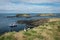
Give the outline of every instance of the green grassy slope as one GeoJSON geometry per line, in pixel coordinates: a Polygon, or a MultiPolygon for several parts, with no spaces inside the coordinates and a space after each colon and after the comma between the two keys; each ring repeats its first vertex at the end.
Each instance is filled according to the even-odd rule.
{"type": "Polygon", "coordinates": [[[41,25],[32,29],[30,29],[26,32],[22,31],[18,32],[10,32],[3,34],[5,35],[0,36],[0,40],[60,40],[60,21],[53,21],[55,22],[51,21],[53,22],[46,23],[43,25],[41,25]]]}

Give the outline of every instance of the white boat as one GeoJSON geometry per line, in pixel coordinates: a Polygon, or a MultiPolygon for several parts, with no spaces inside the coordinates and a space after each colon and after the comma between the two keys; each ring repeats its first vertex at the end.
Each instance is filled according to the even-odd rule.
{"type": "Polygon", "coordinates": [[[15,23],[11,24],[8,25],[11,27],[17,27],[17,24],[15,23]]]}

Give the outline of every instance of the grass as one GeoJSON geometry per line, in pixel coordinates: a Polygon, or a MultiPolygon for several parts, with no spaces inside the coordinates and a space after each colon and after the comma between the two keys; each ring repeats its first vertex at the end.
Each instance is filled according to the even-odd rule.
{"type": "Polygon", "coordinates": [[[60,40],[60,37],[55,37],[55,40],[60,40]]]}
{"type": "Polygon", "coordinates": [[[59,28],[56,30],[60,32],[60,26],[56,26],[59,28]]]}
{"type": "Polygon", "coordinates": [[[30,31],[33,33],[38,33],[36,31],[32,30],[30,31]]]}
{"type": "Polygon", "coordinates": [[[15,38],[11,35],[7,36],[4,36],[0,37],[0,40],[15,40],[15,38]]]}
{"type": "Polygon", "coordinates": [[[16,33],[14,32],[8,32],[10,33],[5,33],[5,35],[0,36],[0,40],[16,40],[13,35],[14,34],[16,33]]]}
{"type": "Polygon", "coordinates": [[[24,35],[31,36],[31,33],[27,32],[24,32],[24,35]]]}
{"type": "Polygon", "coordinates": [[[18,32],[13,32],[5,33],[4,35],[0,36],[0,40],[56,40],[60,40],[60,21],[56,21],[54,22],[50,22],[43,25],[41,25],[35,28],[31,29],[30,29],[26,32],[22,31],[18,32]],[[15,37],[15,35],[16,35],[16,36],[15,37]],[[20,39],[20,38],[21,38],[22,39],[20,39]]]}

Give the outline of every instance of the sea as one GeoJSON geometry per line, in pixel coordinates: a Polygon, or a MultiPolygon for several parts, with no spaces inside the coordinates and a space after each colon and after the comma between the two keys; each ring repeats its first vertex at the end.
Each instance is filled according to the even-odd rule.
{"type": "MultiPolygon", "coordinates": [[[[8,13],[0,13],[0,34],[2,34],[10,31],[11,27],[10,29],[9,24],[16,22],[19,20],[33,20],[43,18],[60,18],[60,13],[56,13],[55,12],[56,16],[43,16],[39,17],[35,15],[38,13],[33,14],[35,13],[33,13],[29,14],[32,16],[36,16],[34,17],[30,18],[20,17],[16,18],[18,17],[8,18],[6,17],[9,16],[15,16],[17,14],[11,13],[6,14],[8,13]]],[[[14,27],[13,30],[14,31],[18,32],[19,31],[24,29],[25,25],[23,24],[18,24],[17,27],[14,27]]]]}

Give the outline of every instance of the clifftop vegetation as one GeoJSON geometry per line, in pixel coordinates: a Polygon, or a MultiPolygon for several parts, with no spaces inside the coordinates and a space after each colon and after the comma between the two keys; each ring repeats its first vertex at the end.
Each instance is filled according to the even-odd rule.
{"type": "Polygon", "coordinates": [[[59,22],[60,18],[53,18],[48,20],[50,21],[48,22],[43,25],[39,25],[38,27],[34,27],[33,29],[28,29],[28,31],[24,32],[23,30],[19,32],[10,32],[3,34],[5,35],[0,36],[0,40],[60,40],[60,20],[59,22]],[[55,21],[55,19],[56,19],[56,20],[55,21]],[[51,21],[52,20],[54,21],[51,21]]]}

